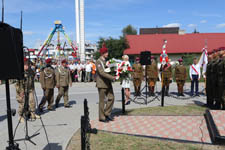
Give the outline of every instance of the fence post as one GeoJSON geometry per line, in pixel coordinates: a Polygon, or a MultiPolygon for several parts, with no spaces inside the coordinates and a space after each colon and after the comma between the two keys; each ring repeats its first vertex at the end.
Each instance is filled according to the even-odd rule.
{"type": "Polygon", "coordinates": [[[162,86],[161,101],[161,106],[164,107],[164,99],[165,89],[165,85],[162,86]]]}
{"type": "Polygon", "coordinates": [[[122,95],[122,113],[125,114],[125,98],[124,89],[123,87],[121,91],[122,95]]]}
{"type": "Polygon", "coordinates": [[[81,150],[86,150],[86,128],[85,130],[86,126],[86,120],[85,116],[81,116],[81,150]]]}

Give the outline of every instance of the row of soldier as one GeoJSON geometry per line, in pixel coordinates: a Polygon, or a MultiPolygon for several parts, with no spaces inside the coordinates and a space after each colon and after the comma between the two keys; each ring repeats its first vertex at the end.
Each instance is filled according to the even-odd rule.
{"type": "MultiPolygon", "coordinates": [[[[54,88],[57,87],[58,89],[58,95],[55,101],[55,107],[57,108],[59,104],[61,98],[63,95],[64,101],[64,106],[65,108],[69,108],[70,106],[68,102],[68,97],[69,86],[72,86],[72,82],[69,68],[67,66],[67,61],[63,60],[58,68],[54,69],[51,64],[53,64],[52,63],[51,59],[47,59],[46,62],[46,66],[42,68],[40,75],[40,81],[43,92],[44,93],[40,103],[38,107],[39,111],[39,112],[43,112],[43,108],[45,105],[47,101],[48,103],[47,110],[52,111],[55,109],[53,108],[54,102],[54,88]]],[[[36,114],[36,109],[35,111],[36,106],[35,99],[36,95],[35,91],[34,80],[35,73],[34,72],[29,66],[29,60],[25,58],[24,61],[24,79],[20,80],[17,80],[16,85],[15,83],[16,91],[16,98],[19,104],[19,110],[18,108],[19,118],[20,122],[24,122],[24,110],[25,96],[29,96],[29,110],[31,115],[31,119],[38,119],[41,117],[40,116],[36,114]]]]}
{"type": "Polygon", "coordinates": [[[206,73],[206,87],[207,99],[207,103],[208,107],[216,109],[221,109],[225,110],[225,47],[223,47],[208,53],[208,61],[206,73]]]}
{"type": "MultiPolygon", "coordinates": [[[[169,62],[165,63],[167,64],[161,65],[159,69],[158,67],[154,57],[152,55],[151,60],[151,65],[146,65],[147,80],[148,84],[149,96],[154,96],[155,94],[155,90],[156,82],[160,79],[165,87],[165,96],[169,96],[169,87],[172,80],[173,75],[172,70],[172,66],[169,62]],[[160,76],[159,74],[160,71],[160,76]]],[[[183,61],[182,59],[178,59],[179,64],[176,65],[175,68],[174,76],[177,84],[178,96],[185,96],[184,94],[184,90],[183,90],[185,82],[187,78],[187,70],[185,66],[183,65],[183,61]]],[[[136,96],[140,95],[141,85],[142,82],[144,78],[144,69],[140,63],[140,58],[138,57],[137,56],[135,64],[133,64],[133,68],[134,72],[133,74],[133,78],[135,93],[136,96]]],[[[191,91],[191,95],[194,96],[194,82],[196,85],[195,96],[199,96],[198,91],[198,82],[195,83],[195,75],[198,74],[197,81],[199,81],[200,77],[200,68],[197,63],[197,59],[195,58],[193,63],[194,64],[190,66],[190,78],[192,81],[191,91]],[[197,74],[195,71],[191,70],[199,70],[197,74]]]]}

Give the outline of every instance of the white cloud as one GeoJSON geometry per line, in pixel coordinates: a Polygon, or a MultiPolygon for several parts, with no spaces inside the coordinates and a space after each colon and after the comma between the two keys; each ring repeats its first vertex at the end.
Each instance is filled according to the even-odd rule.
{"type": "Polygon", "coordinates": [[[171,9],[169,9],[168,12],[170,14],[175,14],[175,11],[171,9]]]}
{"type": "Polygon", "coordinates": [[[207,20],[201,20],[200,23],[207,23],[207,20]]]}
{"type": "Polygon", "coordinates": [[[169,23],[171,24],[163,25],[163,27],[180,27],[182,25],[179,23],[169,23]]]}
{"type": "Polygon", "coordinates": [[[189,24],[188,27],[190,28],[194,28],[198,26],[195,24],[189,24]]]}
{"type": "Polygon", "coordinates": [[[220,24],[216,25],[216,28],[225,28],[225,23],[220,24]]]}

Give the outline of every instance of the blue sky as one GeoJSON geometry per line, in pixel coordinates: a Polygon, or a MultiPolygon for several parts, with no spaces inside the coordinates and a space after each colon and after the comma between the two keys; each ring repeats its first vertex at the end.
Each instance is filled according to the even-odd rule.
{"type": "MultiPolygon", "coordinates": [[[[85,32],[86,40],[93,42],[98,41],[99,37],[110,37],[108,36],[116,37],[120,36],[122,28],[129,24],[133,25],[137,29],[144,27],[180,26],[181,29],[185,29],[187,33],[193,32],[196,27],[199,32],[225,32],[225,11],[224,13],[225,0],[85,0],[85,32]]],[[[35,47],[46,39],[50,31],[54,26],[54,20],[61,20],[67,33],[72,38],[70,39],[75,40],[75,0],[5,0],[5,22],[16,27],[20,27],[20,11],[23,10],[23,21],[24,45],[32,48],[35,47]]]]}

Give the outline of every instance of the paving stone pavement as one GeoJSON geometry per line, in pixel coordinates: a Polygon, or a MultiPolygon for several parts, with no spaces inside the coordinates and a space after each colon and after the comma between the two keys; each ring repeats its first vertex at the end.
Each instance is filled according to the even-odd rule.
{"type": "Polygon", "coordinates": [[[220,136],[225,136],[225,111],[219,110],[210,110],[210,112],[217,128],[220,136]]]}
{"type": "Polygon", "coordinates": [[[212,143],[209,134],[204,116],[118,116],[120,117],[115,117],[115,120],[111,122],[107,123],[103,123],[96,120],[92,120],[91,122],[92,128],[95,128],[99,130],[108,131],[118,133],[128,134],[135,135],[150,137],[160,138],[172,140],[183,141],[202,143],[212,143]]]}
{"type": "MultiPolygon", "coordinates": [[[[87,97],[90,114],[90,119],[95,121],[98,117],[98,93],[94,83],[74,83],[72,87],[70,88],[69,93],[70,104],[74,107],[67,109],[63,108],[63,98],[61,101],[61,107],[52,112],[45,112],[42,116],[43,121],[48,134],[49,141],[51,146],[52,150],[64,150],[68,142],[73,135],[80,127],[80,118],[83,113],[83,99],[87,97]]],[[[48,147],[46,139],[43,128],[39,119],[28,123],[29,127],[29,135],[32,135],[37,132],[41,134],[31,139],[38,145],[36,146],[32,145],[31,143],[22,141],[18,142],[21,149],[26,150],[48,150],[48,147]]],[[[7,121],[6,112],[6,105],[5,86],[0,84],[0,132],[0,150],[4,150],[7,145],[8,135],[7,121]]],[[[184,105],[194,103],[202,105],[206,101],[204,95],[199,97],[195,97],[191,99],[187,100],[181,100],[175,99],[171,97],[165,97],[165,106],[174,105],[184,105]]],[[[121,85],[117,82],[113,84],[115,98],[114,111],[121,111],[121,85]]],[[[160,106],[161,102],[156,100],[147,105],[140,105],[132,103],[128,106],[126,106],[126,109],[138,108],[160,106]]],[[[14,85],[10,85],[11,105],[12,108],[18,108],[18,104],[15,98],[16,96],[15,89],[14,85]]],[[[17,130],[16,134],[15,139],[22,138],[24,137],[24,124],[20,124],[17,130]]],[[[36,88],[36,92],[39,102],[41,98],[43,93],[39,83],[34,84],[36,88]]],[[[15,129],[16,125],[18,122],[18,115],[12,118],[13,122],[13,128],[15,129]]],[[[174,82],[170,89],[171,93],[176,92],[176,86],[174,82]]],[[[184,89],[189,89],[190,85],[188,82],[184,89]]],[[[160,82],[157,85],[157,91],[160,91],[160,82]]],[[[203,84],[201,84],[199,89],[203,89],[203,84]]],[[[55,99],[57,94],[57,89],[55,89],[55,99]]],[[[133,86],[130,90],[133,91],[133,86]]]]}

